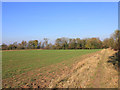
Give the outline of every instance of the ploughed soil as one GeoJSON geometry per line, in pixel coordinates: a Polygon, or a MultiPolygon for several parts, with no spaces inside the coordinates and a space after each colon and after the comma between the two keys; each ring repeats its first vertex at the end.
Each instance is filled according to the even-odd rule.
{"type": "Polygon", "coordinates": [[[2,84],[3,88],[41,88],[118,88],[118,71],[115,67],[115,64],[111,63],[109,63],[110,59],[110,57],[114,55],[117,52],[110,49],[103,49],[103,50],[93,53],[81,56],[82,57],[73,58],[73,60],[71,60],[72,64],[71,64],[68,62],[63,62],[53,65],[34,70],[18,75],[14,76],[11,78],[9,78],[3,79],[2,84]]]}

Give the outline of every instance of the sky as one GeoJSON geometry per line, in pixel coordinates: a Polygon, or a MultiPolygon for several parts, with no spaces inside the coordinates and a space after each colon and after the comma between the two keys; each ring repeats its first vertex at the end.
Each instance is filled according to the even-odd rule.
{"type": "Polygon", "coordinates": [[[105,38],[109,37],[114,31],[114,30],[118,29],[118,3],[116,2],[3,2],[2,5],[2,42],[8,44],[15,42],[20,42],[23,40],[29,41],[30,40],[37,40],[42,41],[44,37],[45,38],[49,38],[49,41],[53,43],[56,38],[64,37],[71,38],[81,38],[81,39],[85,38],[98,37],[102,40],[105,38]]]}

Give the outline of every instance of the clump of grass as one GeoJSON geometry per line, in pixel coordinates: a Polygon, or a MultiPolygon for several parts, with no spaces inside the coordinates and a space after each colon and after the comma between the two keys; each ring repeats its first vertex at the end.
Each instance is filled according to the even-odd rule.
{"type": "Polygon", "coordinates": [[[31,79],[32,82],[37,80],[32,78],[31,79]]]}

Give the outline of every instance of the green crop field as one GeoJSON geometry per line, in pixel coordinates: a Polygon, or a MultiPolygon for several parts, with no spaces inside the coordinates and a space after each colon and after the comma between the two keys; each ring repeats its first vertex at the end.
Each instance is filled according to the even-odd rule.
{"type": "Polygon", "coordinates": [[[13,76],[28,72],[29,71],[40,68],[45,67],[50,65],[59,63],[63,61],[68,61],[68,63],[70,59],[73,58],[86,54],[98,51],[101,49],[94,49],[92,50],[26,50],[10,51],[2,51],[2,73],[3,79],[12,77],[13,76]]]}

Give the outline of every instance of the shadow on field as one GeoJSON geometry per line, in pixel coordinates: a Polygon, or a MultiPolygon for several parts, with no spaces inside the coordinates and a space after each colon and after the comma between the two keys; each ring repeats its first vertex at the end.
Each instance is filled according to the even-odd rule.
{"type": "Polygon", "coordinates": [[[108,61],[106,62],[111,63],[114,65],[114,66],[116,70],[120,70],[120,51],[119,51],[112,56],[110,56],[108,61]]]}
{"type": "Polygon", "coordinates": [[[117,71],[118,71],[118,88],[120,88],[120,50],[112,56],[109,57],[108,63],[112,63],[117,71]]]}

